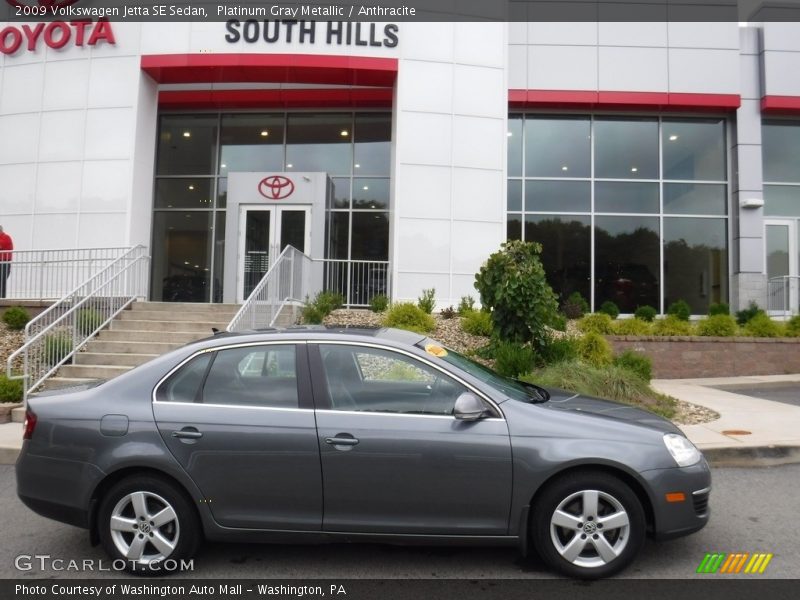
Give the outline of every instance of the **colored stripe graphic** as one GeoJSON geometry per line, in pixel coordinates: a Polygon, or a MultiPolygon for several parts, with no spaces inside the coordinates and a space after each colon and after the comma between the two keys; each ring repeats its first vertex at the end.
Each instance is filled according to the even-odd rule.
{"type": "Polygon", "coordinates": [[[716,573],[719,569],[727,555],[724,553],[707,553],[697,570],[697,573],[704,573],[709,574],[716,573]]]}
{"type": "Polygon", "coordinates": [[[738,574],[743,572],[745,574],[763,574],[774,555],[771,553],[753,553],[755,554],[736,552],[738,553],[706,553],[696,571],[697,573],[708,574],[738,574]]]}

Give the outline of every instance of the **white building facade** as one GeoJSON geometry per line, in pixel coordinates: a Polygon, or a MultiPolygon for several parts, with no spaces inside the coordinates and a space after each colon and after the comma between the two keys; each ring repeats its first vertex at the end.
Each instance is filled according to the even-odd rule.
{"type": "Polygon", "coordinates": [[[345,293],[351,304],[364,304],[377,292],[395,299],[415,299],[424,288],[435,288],[440,307],[474,294],[474,273],[507,237],[539,241],[552,286],[564,297],[577,290],[596,307],[608,299],[628,313],[647,303],[661,311],[682,298],[700,315],[714,302],[769,304],[769,278],[797,275],[800,203],[800,53],[800,23],[767,23],[742,27],[735,23],[366,23],[243,21],[226,23],[96,23],[89,26],[46,25],[37,35],[34,24],[0,23],[0,223],[19,249],[70,248],[146,245],[152,257],[151,296],[153,300],[241,301],[280,248],[289,242],[325,264],[324,286],[345,293]]]}

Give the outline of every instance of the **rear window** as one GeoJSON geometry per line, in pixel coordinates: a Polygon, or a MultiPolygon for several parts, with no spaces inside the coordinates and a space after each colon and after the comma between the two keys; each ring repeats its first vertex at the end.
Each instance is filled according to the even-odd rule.
{"type": "Polygon", "coordinates": [[[172,374],[166,382],[159,387],[156,400],[166,402],[180,402],[191,403],[200,400],[200,389],[207,369],[213,355],[209,353],[204,353],[191,360],[172,374]]]}

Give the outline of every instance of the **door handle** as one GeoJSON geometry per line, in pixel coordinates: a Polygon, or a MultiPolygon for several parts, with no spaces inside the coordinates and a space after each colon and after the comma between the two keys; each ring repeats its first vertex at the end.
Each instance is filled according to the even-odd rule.
{"type": "Polygon", "coordinates": [[[330,437],[325,439],[325,443],[336,446],[354,446],[358,444],[359,440],[355,438],[351,437],[330,437]]]}
{"type": "Polygon", "coordinates": [[[173,438],[194,440],[202,438],[204,436],[201,432],[194,428],[187,427],[183,429],[175,431],[172,431],[171,435],[173,438]]]}

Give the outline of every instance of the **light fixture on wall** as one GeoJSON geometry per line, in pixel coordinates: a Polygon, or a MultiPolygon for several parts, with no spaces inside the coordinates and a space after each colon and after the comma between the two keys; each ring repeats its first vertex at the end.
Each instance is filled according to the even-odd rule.
{"type": "Polygon", "coordinates": [[[755,209],[764,207],[764,202],[763,198],[745,198],[740,201],[740,207],[748,209],[755,209]]]}

